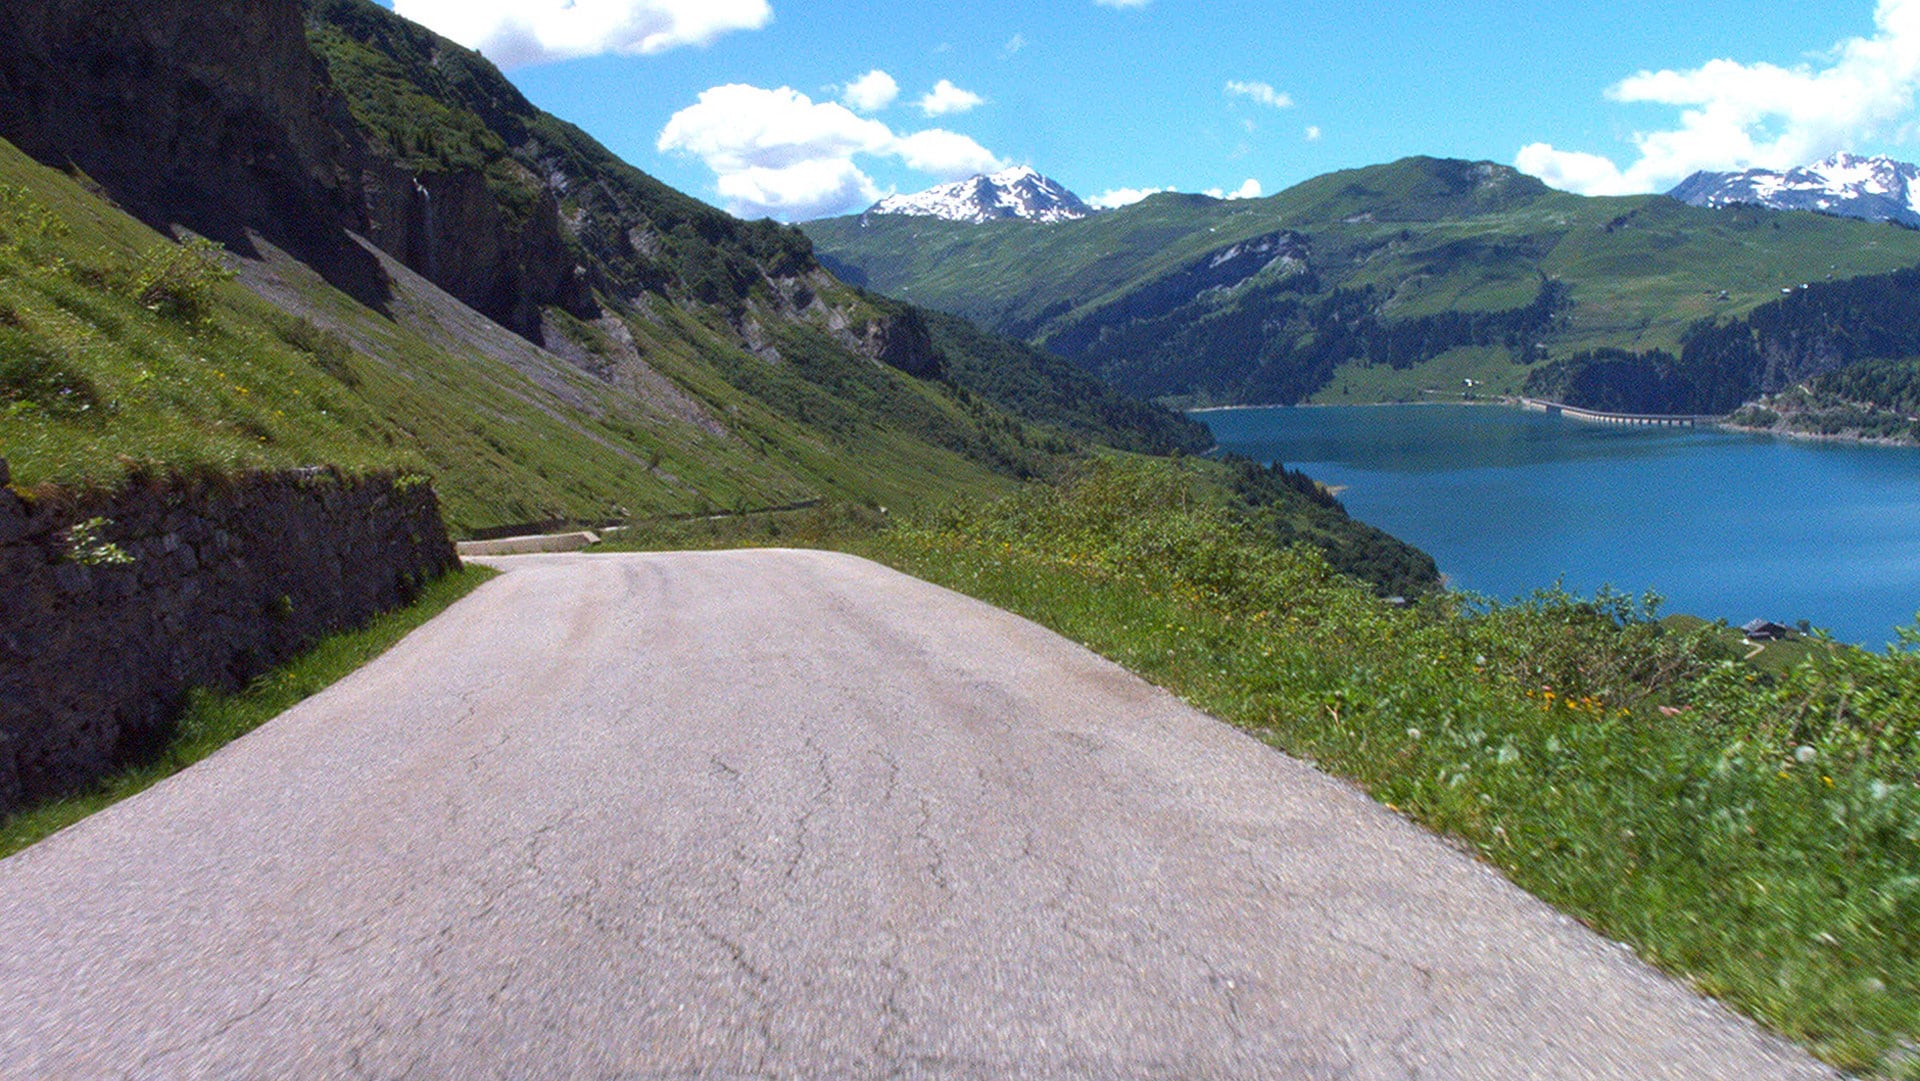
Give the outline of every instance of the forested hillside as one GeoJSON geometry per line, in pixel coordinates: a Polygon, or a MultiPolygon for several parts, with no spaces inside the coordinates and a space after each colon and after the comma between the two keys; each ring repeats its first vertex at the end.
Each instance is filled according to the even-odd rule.
{"type": "Polygon", "coordinates": [[[1745,207],[1698,209],[1661,196],[1587,198],[1555,191],[1502,165],[1423,158],[1318,177],[1267,199],[1228,201],[1168,193],[1078,222],[966,224],[872,215],[808,223],[823,261],[873,288],[963,314],[1056,351],[1137,394],[1191,405],[1416,399],[1429,391],[1457,397],[1468,377],[1485,393],[1519,392],[1532,368],[1552,362],[1681,351],[1702,323],[1743,317],[1793,289],[1920,265],[1920,233],[1885,225],[1745,207]]]}
{"type": "Polygon", "coordinates": [[[1820,394],[1897,410],[1910,392],[1897,365],[1848,366],[1864,360],[1920,356],[1920,268],[1841,281],[1808,284],[1735,319],[1702,321],[1686,329],[1679,352],[1594,350],[1545,365],[1529,375],[1528,392],[1600,410],[1646,413],[1725,414],[1763,395],[1777,393],[1812,379],[1820,394]]]}

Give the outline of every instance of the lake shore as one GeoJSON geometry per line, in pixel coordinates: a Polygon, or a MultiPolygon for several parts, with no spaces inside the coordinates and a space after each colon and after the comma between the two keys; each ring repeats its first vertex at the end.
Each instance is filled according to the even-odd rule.
{"type": "Polygon", "coordinates": [[[1727,422],[1718,425],[1721,429],[1748,434],[1771,436],[1809,442],[1848,444],[1910,449],[1920,446],[1920,442],[1915,441],[1839,433],[1819,433],[1779,427],[1765,428],[1727,422]]]}
{"type": "MultiPolygon", "coordinates": [[[[1347,403],[1303,402],[1290,405],[1231,405],[1202,407],[1180,410],[1187,415],[1195,415],[1270,409],[1391,408],[1412,407],[1486,406],[1522,409],[1527,408],[1517,399],[1479,399],[1357,402],[1347,403]]],[[[1775,437],[1799,441],[1912,449],[1920,446],[1917,441],[1839,433],[1816,433],[1781,427],[1765,428],[1724,421],[1707,426],[1730,432],[1775,437]]]]}
{"type": "Polygon", "coordinates": [[[1711,426],[1641,429],[1575,422],[1523,409],[1447,409],[1379,404],[1360,409],[1245,409],[1204,415],[1224,449],[1260,461],[1282,461],[1341,491],[1339,498],[1352,515],[1432,553],[1453,586],[1500,597],[1518,596],[1559,579],[1576,592],[1593,592],[1606,582],[1636,595],[1650,588],[1668,596],[1671,609],[1741,623],[1758,615],[1789,624],[1803,617],[1832,630],[1840,640],[1879,647],[1920,608],[1920,574],[1909,557],[1920,537],[1920,449],[1878,446],[1851,450],[1839,439],[1820,449],[1790,438],[1761,439],[1711,426]],[[1778,512],[1782,492],[1796,493],[1793,513],[1778,512]]]}
{"type": "Polygon", "coordinates": [[[1506,406],[1519,407],[1517,402],[1498,399],[1431,399],[1416,401],[1330,402],[1302,402],[1293,404],[1231,405],[1184,408],[1178,410],[1184,414],[1191,415],[1266,409],[1315,409],[1478,406],[1506,406]]]}

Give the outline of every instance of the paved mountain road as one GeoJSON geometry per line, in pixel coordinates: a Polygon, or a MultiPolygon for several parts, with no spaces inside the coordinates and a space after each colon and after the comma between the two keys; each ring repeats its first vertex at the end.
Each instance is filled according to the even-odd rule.
{"type": "Polygon", "coordinates": [[[818,552],[525,557],[381,659],[194,768],[0,864],[0,1078],[1620,1078],[1818,1078],[1825,1069],[1671,982],[1355,791],[1264,747],[1033,624],[854,558],[818,552]]]}

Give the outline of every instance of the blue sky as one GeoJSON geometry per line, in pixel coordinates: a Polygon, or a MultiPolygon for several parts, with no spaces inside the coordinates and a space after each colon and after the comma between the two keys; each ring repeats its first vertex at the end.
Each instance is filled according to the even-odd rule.
{"type": "Polygon", "coordinates": [[[384,0],[402,12],[493,57],[535,103],[582,126],[626,159],[677,187],[741,214],[795,219],[859,209],[880,192],[910,191],[1000,165],[1031,164],[1086,197],[1162,188],[1272,193],[1322,172],[1420,153],[1516,163],[1559,187],[1596,193],[1665,189],[1696,168],[1799,165],[1839,150],[1900,155],[1914,142],[1920,70],[1920,0],[1758,0],[1737,5],[1458,1],[1443,6],[1366,0],[1223,4],[1186,0],[1041,0],[955,4],[861,0],[384,0]]]}

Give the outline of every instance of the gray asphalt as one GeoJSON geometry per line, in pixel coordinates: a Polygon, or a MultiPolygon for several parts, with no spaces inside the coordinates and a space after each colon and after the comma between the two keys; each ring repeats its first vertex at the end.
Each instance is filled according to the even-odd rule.
{"type": "Polygon", "coordinates": [[[817,553],[528,556],[371,665],[203,763],[0,864],[0,1078],[31,1078],[1713,1078],[1829,1078],[1816,1063],[1678,985],[1357,792],[1206,717],[1064,639],[1005,613],[851,557],[817,553]]]}

